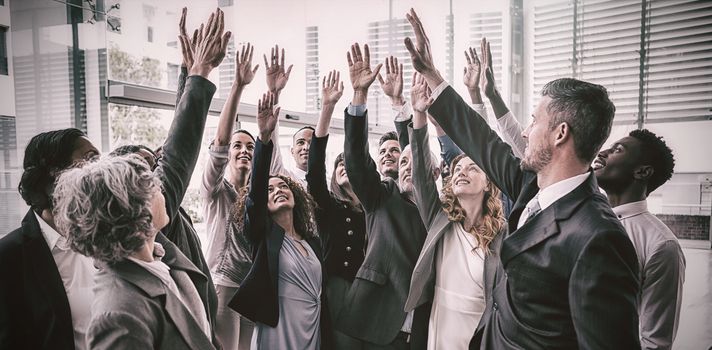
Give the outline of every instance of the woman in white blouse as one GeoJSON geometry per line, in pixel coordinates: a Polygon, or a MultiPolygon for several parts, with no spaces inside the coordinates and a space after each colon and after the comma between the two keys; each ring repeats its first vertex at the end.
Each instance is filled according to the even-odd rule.
{"type": "Polygon", "coordinates": [[[467,156],[461,155],[454,159],[450,167],[452,175],[443,188],[442,195],[439,200],[436,184],[432,172],[436,163],[432,160],[428,137],[426,112],[429,100],[427,87],[421,78],[414,78],[414,84],[411,91],[414,115],[410,138],[413,156],[413,168],[412,173],[416,204],[428,231],[428,235],[414,270],[409,294],[405,307],[407,311],[427,302],[432,302],[429,324],[428,349],[466,349],[485,309],[485,262],[494,256],[491,243],[504,226],[503,212],[498,189],[487,178],[483,171],[467,156]]]}

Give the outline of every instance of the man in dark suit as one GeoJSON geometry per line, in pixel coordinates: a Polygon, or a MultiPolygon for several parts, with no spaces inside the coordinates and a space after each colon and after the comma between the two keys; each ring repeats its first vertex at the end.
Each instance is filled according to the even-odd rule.
{"type": "Polygon", "coordinates": [[[432,106],[428,109],[445,131],[466,154],[471,157],[508,196],[517,200],[508,222],[510,233],[502,242],[492,298],[473,339],[472,348],[497,349],[521,348],[526,349],[639,349],[636,298],[639,288],[638,269],[635,251],[623,228],[614,215],[606,199],[598,190],[596,179],[589,166],[609,134],[615,109],[604,87],[572,79],[558,79],[543,87],[541,100],[533,114],[534,122],[522,133],[528,142],[523,161],[514,157],[511,150],[442,78],[434,66],[427,37],[415,12],[406,15],[416,33],[416,42],[406,39],[405,43],[410,53],[415,69],[423,75],[432,91],[432,106]]]}
{"type": "MultiPolygon", "coordinates": [[[[351,80],[354,90],[354,97],[345,114],[345,158],[346,170],[354,192],[362,203],[366,214],[367,240],[366,256],[346,297],[346,303],[335,321],[335,329],[357,339],[360,344],[354,344],[355,349],[401,349],[424,348],[427,335],[427,315],[416,309],[415,313],[407,314],[404,310],[411,274],[426,236],[426,231],[412,198],[412,184],[410,180],[410,151],[405,149],[398,160],[398,183],[389,176],[382,180],[368,151],[366,100],[368,89],[376,77],[381,64],[372,71],[370,66],[369,48],[365,46],[363,56],[359,47],[356,43],[348,54],[351,80]]],[[[421,310],[429,311],[431,305],[424,305],[421,310]]],[[[380,168],[387,168],[393,164],[388,163],[380,168]]],[[[397,142],[392,141],[394,147],[398,147],[397,142]]]]}
{"type": "MultiPolygon", "coordinates": [[[[77,162],[97,157],[99,152],[79,129],[65,129],[38,134],[28,144],[23,165],[24,169],[19,189],[24,199],[31,207],[22,222],[22,226],[0,239],[0,330],[0,349],[86,349],[84,335],[87,329],[92,298],[92,275],[94,271],[91,260],[71,250],[61,232],[56,231],[52,212],[51,197],[55,179],[58,173],[77,162]]],[[[220,36],[222,21],[222,13],[209,21],[207,34],[195,45],[203,45],[202,51],[193,58],[188,37],[182,38],[185,53],[191,54],[191,70],[164,147],[164,154],[156,169],[163,183],[167,211],[172,221],[179,217],[178,211],[191,173],[196,161],[209,106],[216,88],[206,77],[221,61],[225,54],[227,39],[220,36]],[[211,44],[214,49],[206,50],[211,44]]],[[[209,284],[203,302],[212,323],[216,310],[214,287],[209,284]]],[[[167,239],[161,233],[155,240],[160,243],[167,239]]]]}

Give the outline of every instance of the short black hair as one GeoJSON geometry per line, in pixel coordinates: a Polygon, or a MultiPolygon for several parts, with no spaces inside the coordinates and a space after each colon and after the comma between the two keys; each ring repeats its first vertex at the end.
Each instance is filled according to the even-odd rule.
{"type": "Polygon", "coordinates": [[[235,131],[234,130],[233,135],[240,133],[243,133],[247,135],[255,142],[255,137],[248,131],[244,129],[240,129],[235,131]]]}
{"type": "Polygon", "coordinates": [[[633,130],[628,135],[638,140],[641,144],[641,152],[642,156],[641,163],[652,166],[653,170],[653,174],[648,181],[647,190],[647,194],[649,194],[669,180],[674,172],[675,161],[673,152],[667,145],[663,138],[646,129],[633,130]]]}
{"type": "Polygon", "coordinates": [[[84,132],[74,127],[37,134],[30,140],[25,150],[23,165],[23,172],[17,189],[25,202],[35,211],[39,213],[43,210],[52,208],[51,197],[56,179],[61,171],[72,165],[71,156],[74,151],[76,141],[81,137],[87,136],[84,132]]]}
{"type": "Polygon", "coordinates": [[[547,83],[542,89],[542,96],[547,96],[551,98],[547,111],[553,115],[549,123],[549,127],[553,128],[563,122],[567,123],[571,131],[573,137],[575,153],[579,159],[589,163],[593,161],[603,144],[609,137],[615,112],[615,106],[609,98],[607,90],[603,86],[571,78],[562,78],[547,83]]]}
{"type": "Polygon", "coordinates": [[[141,150],[145,150],[151,154],[156,158],[156,153],[148,147],[144,145],[126,145],[115,148],[109,155],[112,156],[121,156],[129,154],[133,154],[137,153],[141,150]]]}
{"type": "Polygon", "coordinates": [[[399,141],[397,133],[394,131],[391,131],[387,132],[381,136],[378,143],[379,147],[385,142],[391,140],[399,141]]]}

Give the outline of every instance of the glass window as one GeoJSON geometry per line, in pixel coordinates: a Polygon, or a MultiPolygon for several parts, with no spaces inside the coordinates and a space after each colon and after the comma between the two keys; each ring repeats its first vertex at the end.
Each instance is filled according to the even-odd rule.
{"type": "Polygon", "coordinates": [[[7,27],[0,26],[0,74],[4,75],[8,75],[9,71],[8,62],[7,37],[7,27]]]}

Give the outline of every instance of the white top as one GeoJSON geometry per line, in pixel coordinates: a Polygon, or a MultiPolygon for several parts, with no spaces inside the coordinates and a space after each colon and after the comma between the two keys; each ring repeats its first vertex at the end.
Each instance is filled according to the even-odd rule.
{"type": "Polygon", "coordinates": [[[465,231],[461,223],[451,225],[452,230],[444,233],[437,248],[435,260],[435,288],[429,324],[428,349],[466,349],[485,309],[484,283],[483,279],[485,254],[478,245],[476,239],[469,233],[465,231]]]}
{"type": "Polygon", "coordinates": [[[49,225],[38,215],[34,212],[43,235],[50,249],[63,283],[71,311],[75,347],[80,350],[87,349],[86,334],[91,318],[91,306],[94,299],[94,277],[97,271],[91,258],[80,254],[71,249],[65,237],[61,235],[49,225]]]}
{"type": "Polygon", "coordinates": [[[647,210],[647,201],[638,201],[614,207],[613,211],[619,219],[625,229],[635,248],[638,259],[641,288],[639,301],[640,329],[641,344],[643,349],[670,349],[676,334],[679,322],[680,309],[683,292],[686,262],[677,238],[665,224],[647,210]]]}
{"type": "MultiPolygon", "coordinates": [[[[590,174],[587,172],[560,181],[540,190],[537,195],[528,202],[526,206],[531,207],[532,202],[538,199],[540,207],[542,211],[546,209],[556,201],[563,197],[572,191],[586,180],[590,174]]],[[[526,210],[520,216],[517,228],[520,228],[526,221],[530,213],[526,210]]]]}

